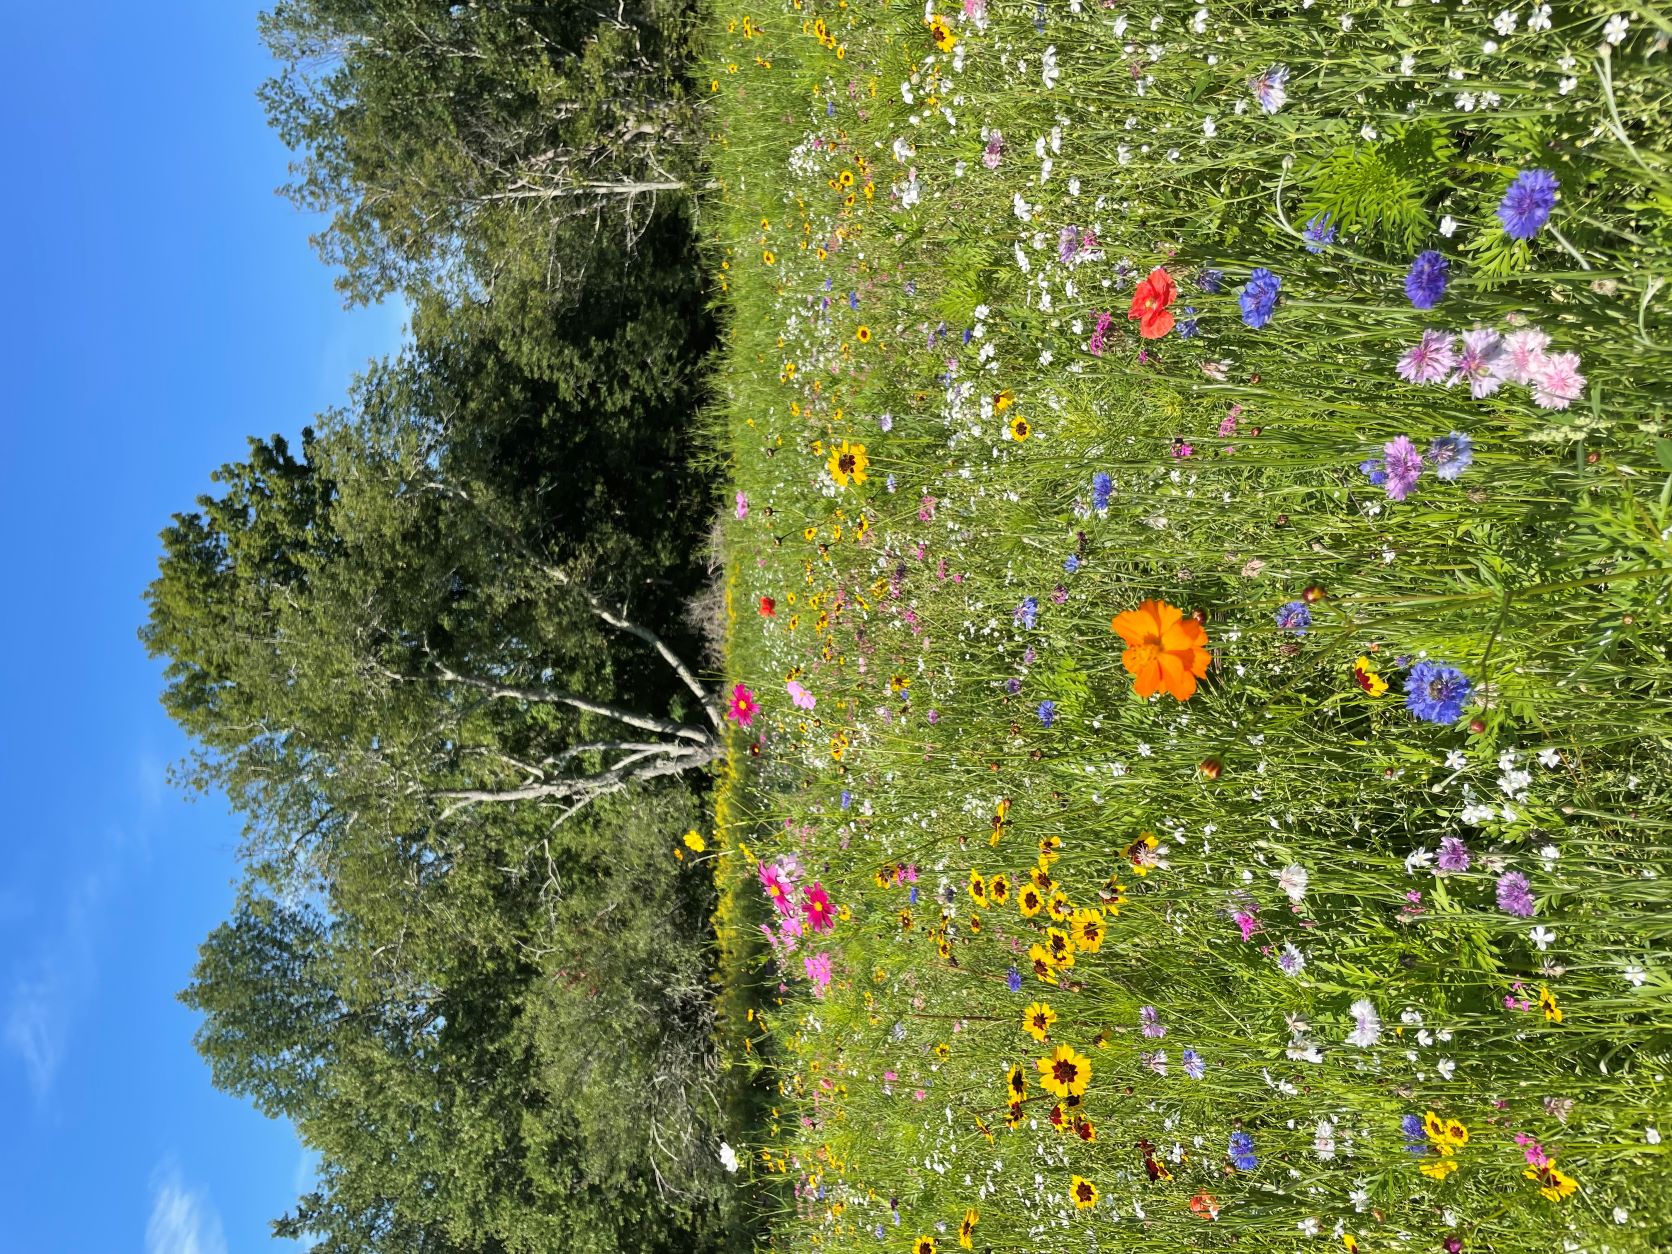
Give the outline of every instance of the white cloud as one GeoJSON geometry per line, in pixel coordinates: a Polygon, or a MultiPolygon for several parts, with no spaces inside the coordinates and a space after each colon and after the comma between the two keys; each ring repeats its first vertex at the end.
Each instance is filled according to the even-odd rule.
{"type": "Polygon", "coordinates": [[[153,1174],[153,1204],[146,1230],[146,1254],[226,1254],[227,1248],[220,1217],[204,1190],[186,1188],[176,1167],[166,1165],[153,1174]]]}
{"type": "Polygon", "coordinates": [[[21,1060],[37,1103],[47,1101],[66,1050],[72,1021],[93,990],[96,972],[93,940],[103,901],[114,876],[114,857],[108,854],[100,865],[83,877],[70,895],[61,926],[15,977],[6,1008],[0,1038],[21,1060]]]}

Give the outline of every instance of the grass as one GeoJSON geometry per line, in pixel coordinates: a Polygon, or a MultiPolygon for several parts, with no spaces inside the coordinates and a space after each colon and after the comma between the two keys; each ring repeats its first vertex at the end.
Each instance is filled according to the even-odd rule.
{"type": "Polygon", "coordinates": [[[1436,5],[999,5],[945,11],[941,38],[914,6],[804,3],[710,19],[713,194],[704,206],[728,328],[716,417],[738,503],[728,530],[731,674],[761,705],[735,746],[737,835],[720,858],[729,918],[775,919],[757,871],[776,867],[795,921],[730,968],[765,963],[746,1056],[779,1090],[756,1123],[747,1171],[777,1202],[767,1243],[782,1250],[958,1248],[1005,1250],[1296,1248],[1647,1251],[1672,1242],[1666,1069],[1672,1046],[1672,851],[1666,805],[1672,742],[1672,452],[1664,417],[1672,388],[1666,20],[1654,11],[1562,6],[1548,17],[1436,5]],[[1396,364],[1425,331],[1547,332],[1537,390],[1514,373],[1491,394],[1402,378],[1396,364]],[[1197,614],[1212,658],[1189,698],[1138,696],[1115,618],[1149,600],[1197,614]],[[1519,171],[1538,168],[1560,181],[1552,217],[1527,240],[1509,239],[1496,208],[1519,171]],[[1151,340],[1127,314],[1138,283],[1160,266],[1176,285],[1173,328],[1151,340]],[[1401,436],[1430,458],[1402,500],[1363,470],[1401,436]],[[1456,668],[1470,690],[1447,708],[1404,700],[1421,662],[1456,668]],[[1445,255],[1450,281],[1435,308],[1414,309],[1404,286],[1414,253],[1445,255]],[[1282,279],[1268,324],[1245,324],[1246,284],[1260,266],[1282,279]],[[1051,1093],[1038,1062],[1066,1047],[1090,1084],[1051,1093]],[[1450,433],[1467,434],[1473,457],[1455,478],[1438,474],[1450,433]],[[1043,1001],[1055,1015],[1042,1041],[1024,1032],[1024,1011],[1043,1001]],[[1315,253],[1301,231],[1327,212],[1338,234],[1315,253]],[[1582,383],[1549,373],[1573,352],[1582,383]]]}

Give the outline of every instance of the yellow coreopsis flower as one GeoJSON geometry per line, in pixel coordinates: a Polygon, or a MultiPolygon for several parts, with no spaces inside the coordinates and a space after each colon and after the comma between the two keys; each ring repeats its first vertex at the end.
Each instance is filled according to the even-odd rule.
{"type": "Polygon", "coordinates": [[[851,444],[845,440],[833,449],[827,462],[827,467],[836,483],[840,487],[861,485],[866,481],[869,461],[865,448],[862,444],[851,444]]]}
{"type": "Polygon", "coordinates": [[[1092,1182],[1075,1174],[1071,1179],[1070,1194],[1073,1199],[1076,1209],[1085,1209],[1094,1207],[1098,1199],[1098,1190],[1092,1182]]]}
{"type": "Polygon", "coordinates": [[[706,841],[694,828],[685,834],[682,839],[685,846],[694,852],[700,853],[706,850],[706,841]]]}
{"type": "Polygon", "coordinates": [[[1042,1086],[1059,1098],[1078,1097],[1085,1092],[1091,1077],[1090,1060],[1067,1045],[1059,1045],[1050,1057],[1036,1059],[1036,1066],[1040,1073],[1042,1086]]]}
{"type": "Polygon", "coordinates": [[[1022,1030],[1038,1042],[1043,1042],[1057,1018],[1056,1012],[1046,1003],[1041,1001],[1030,1004],[1023,1013],[1022,1022],[1022,1030]]]}
{"type": "Polygon", "coordinates": [[[1073,913],[1071,934],[1077,948],[1088,953],[1095,953],[1099,951],[1106,932],[1106,927],[1101,912],[1092,908],[1083,908],[1073,913]]]}
{"type": "MultiPolygon", "coordinates": [[[[973,1231],[979,1221],[979,1213],[973,1208],[968,1208],[960,1225],[959,1236],[959,1244],[962,1249],[969,1250],[973,1248],[973,1231]]],[[[981,1126],[985,1132],[985,1124],[981,1126]]]]}

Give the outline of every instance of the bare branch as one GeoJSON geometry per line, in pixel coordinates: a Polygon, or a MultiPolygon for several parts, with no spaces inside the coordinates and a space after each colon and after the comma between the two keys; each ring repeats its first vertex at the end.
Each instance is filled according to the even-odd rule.
{"type": "Polygon", "coordinates": [[[574,588],[581,594],[594,614],[607,624],[636,637],[650,645],[674,671],[691,692],[696,695],[711,724],[718,730],[722,727],[721,712],[712,692],[706,688],[687,665],[654,631],[633,622],[608,608],[599,597],[575,581],[561,568],[545,566],[546,573],[562,586],[574,588]]]}
{"type": "Polygon", "coordinates": [[[465,789],[436,791],[434,797],[455,802],[442,814],[444,819],[461,809],[476,804],[539,801],[575,800],[576,804],[562,815],[559,822],[592,801],[637,783],[681,773],[707,765],[721,757],[722,748],[716,743],[703,747],[659,746],[656,753],[642,752],[631,755],[607,770],[588,777],[527,785],[506,789],[465,789]],[[650,755],[663,760],[628,769],[650,755]]]}
{"type": "Polygon", "coordinates": [[[706,745],[712,741],[709,733],[700,727],[630,711],[566,691],[540,686],[516,685],[460,674],[438,663],[437,674],[441,679],[475,689],[495,698],[515,699],[534,703],[565,704],[577,709],[607,717],[634,727],[706,745]]]}

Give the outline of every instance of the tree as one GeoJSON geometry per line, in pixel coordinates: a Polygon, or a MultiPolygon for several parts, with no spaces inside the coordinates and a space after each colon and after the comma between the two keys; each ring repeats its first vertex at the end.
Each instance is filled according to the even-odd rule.
{"type": "Polygon", "coordinates": [[[693,167],[677,37],[685,7],[620,3],[613,14],[574,4],[446,3],[439,0],[290,0],[262,15],[261,33],[283,68],[260,92],[271,121],[286,144],[300,153],[288,194],[301,206],[330,215],[330,226],[315,241],[324,259],[343,268],[339,286],[351,301],[375,300],[392,290],[438,287],[452,294],[490,292],[506,271],[551,277],[561,259],[578,265],[586,250],[573,247],[572,228],[591,233],[608,216],[629,240],[652,219],[658,197],[685,190],[693,167]]]}

